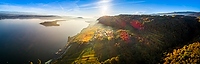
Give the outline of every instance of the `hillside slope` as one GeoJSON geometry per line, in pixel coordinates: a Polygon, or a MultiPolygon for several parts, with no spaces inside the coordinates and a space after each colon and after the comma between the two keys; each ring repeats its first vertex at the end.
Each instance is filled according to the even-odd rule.
{"type": "Polygon", "coordinates": [[[200,40],[198,37],[199,37],[200,31],[200,23],[199,23],[197,18],[196,17],[184,16],[161,16],[139,15],[120,15],[118,16],[104,16],[99,18],[98,20],[99,22],[82,30],[81,33],[77,34],[76,36],[70,37],[69,38],[65,53],[62,57],[54,61],[53,64],[70,64],[70,63],[74,64],[89,63],[98,64],[102,63],[115,64],[149,64],[162,63],[163,53],[166,52],[173,50],[175,48],[180,47],[184,45],[192,43],[192,42],[200,40]]]}

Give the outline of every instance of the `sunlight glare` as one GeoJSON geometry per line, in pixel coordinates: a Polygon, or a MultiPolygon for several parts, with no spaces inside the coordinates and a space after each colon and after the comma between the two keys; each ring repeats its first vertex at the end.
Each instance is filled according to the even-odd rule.
{"type": "Polygon", "coordinates": [[[111,0],[100,0],[98,5],[100,8],[101,15],[108,15],[110,13],[110,9],[109,11],[110,7],[111,3],[110,4],[111,0]]]}

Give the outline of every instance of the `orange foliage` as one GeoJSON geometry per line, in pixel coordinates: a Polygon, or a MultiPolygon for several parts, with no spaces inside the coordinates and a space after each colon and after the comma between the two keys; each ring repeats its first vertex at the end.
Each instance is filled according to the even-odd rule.
{"type": "Polygon", "coordinates": [[[130,37],[127,31],[123,30],[119,30],[116,32],[119,32],[120,38],[125,41],[128,42],[130,41],[130,37]]]}

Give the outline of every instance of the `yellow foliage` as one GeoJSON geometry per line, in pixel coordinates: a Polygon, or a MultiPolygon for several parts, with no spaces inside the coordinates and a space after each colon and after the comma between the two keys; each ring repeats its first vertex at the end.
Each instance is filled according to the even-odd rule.
{"type": "Polygon", "coordinates": [[[166,64],[173,63],[171,64],[177,63],[177,62],[181,64],[190,63],[199,63],[200,61],[200,48],[199,50],[200,46],[200,43],[199,42],[195,42],[195,43],[187,45],[186,47],[186,45],[180,49],[174,49],[172,53],[170,53],[166,54],[166,57],[164,59],[165,62],[163,63],[166,64]]]}
{"type": "Polygon", "coordinates": [[[92,38],[94,35],[95,30],[93,29],[85,29],[87,30],[83,32],[77,36],[75,40],[78,41],[85,42],[89,42],[92,38]]]}
{"type": "Polygon", "coordinates": [[[93,38],[93,33],[89,33],[85,35],[84,34],[81,41],[85,42],[89,42],[87,41],[91,40],[92,36],[93,38]]]}
{"type": "Polygon", "coordinates": [[[99,25],[100,26],[90,27],[89,27],[81,31],[81,33],[79,33],[73,41],[73,42],[77,42],[81,44],[84,43],[89,43],[87,42],[91,41],[95,39],[102,40],[105,38],[109,40],[111,40],[113,37],[114,39],[113,32],[110,27],[106,27],[99,25]]]}
{"type": "Polygon", "coordinates": [[[101,64],[109,64],[107,63],[112,64],[112,62],[118,62],[119,60],[119,56],[115,56],[117,57],[113,57],[104,61],[105,62],[101,62],[101,64]]]}
{"type": "Polygon", "coordinates": [[[88,49],[82,52],[83,55],[78,58],[77,57],[77,61],[76,59],[72,64],[100,64],[100,63],[97,58],[96,56],[95,58],[95,53],[93,49],[91,48],[88,49]]]}
{"type": "Polygon", "coordinates": [[[113,37],[108,37],[108,40],[111,40],[112,38],[113,37]]]}

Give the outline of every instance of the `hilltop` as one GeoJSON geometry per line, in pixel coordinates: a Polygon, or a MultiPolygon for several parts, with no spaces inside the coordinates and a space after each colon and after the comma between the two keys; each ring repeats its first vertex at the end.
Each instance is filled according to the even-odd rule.
{"type": "MultiPolygon", "coordinates": [[[[148,64],[163,63],[167,61],[163,60],[165,56],[163,53],[172,52],[173,49],[177,49],[197,41],[200,41],[199,37],[200,33],[200,24],[197,17],[187,16],[162,16],[140,15],[119,15],[117,16],[104,16],[99,18],[97,23],[93,25],[91,25],[84,29],[78,34],[72,37],[68,37],[68,43],[66,47],[65,51],[61,57],[51,63],[56,64],[66,64],[73,63],[71,64],[91,63],[98,64],[102,63],[115,64],[148,64]]],[[[199,63],[199,60],[198,62],[195,63],[199,63]]]]}

